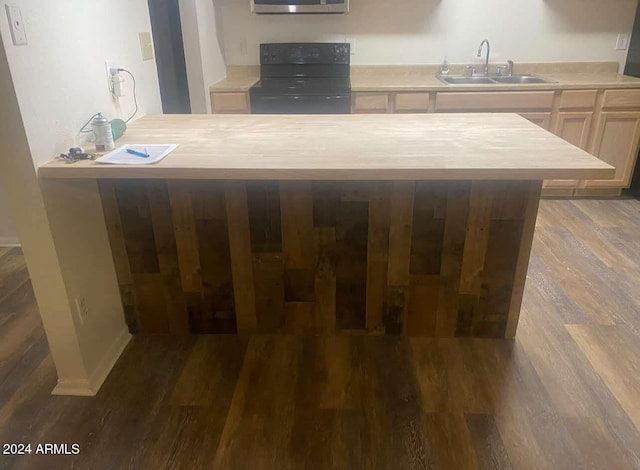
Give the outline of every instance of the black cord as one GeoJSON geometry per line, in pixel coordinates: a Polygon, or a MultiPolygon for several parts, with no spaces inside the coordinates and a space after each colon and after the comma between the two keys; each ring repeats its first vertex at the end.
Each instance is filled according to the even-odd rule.
{"type": "Polygon", "coordinates": [[[118,71],[124,72],[130,75],[132,79],[133,83],[133,95],[135,107],[133,114],[124,122],[128,123],[134,118],[138,111],[138,106],[136,92],[136,81],[134,75],[129,71],[125,69],[119,68],[118,71]]]}
{"type": "Polygon", "coordinates": [[[91,123],[94,118],[100,114],[101,113],[96,113],[82,126],[80,132],[83,133],[87,133],[94,132],[90,129],[87,130],[86,127],[91,123]]]}

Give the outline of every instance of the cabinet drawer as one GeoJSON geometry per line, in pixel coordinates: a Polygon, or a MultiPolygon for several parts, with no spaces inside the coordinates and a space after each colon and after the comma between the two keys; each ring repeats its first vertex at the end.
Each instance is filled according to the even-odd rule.
{"type": "Polygon", "coordinates": [[[430,99],[429,93],[407,93],[403,92],[401,93],[397,93],[395,98],[395,110],[400,112],[421,111],[428,111],[430,99]]]}
{"type": "Polygon", "coordinates": [[[387,93],[355,93],[353,99],[353,108],[354,112],[372,112],[385,113],[389,111],[389,97],[387,93]]]}
{"type": "Polygon", "coordinates": [[[211,96],[213,113],[249,113],[249,106],[247,93],[212,93],[211,96]]]}
{"type": "Polygon", "coordinates": [[[597,92],[596,90],[573,90],[562,92],[560,99],[560,109],[590,108],[594,107],[596,102],[597,92]]]}
{"type": "Polygon", "coordinates": [[[640,90],[608,90],[604,92],[603,108],[640,108],[640,90]]]}
{"type": "Polygon", "coordinates": [[[522,110],[551,110],[553,102],[554,91],[544,91],[542,92],[489,92],[483,93],[471,92],[447,93],[449,92],[438,93],[436,100],[436,111],[499,111],[522,110]]]}

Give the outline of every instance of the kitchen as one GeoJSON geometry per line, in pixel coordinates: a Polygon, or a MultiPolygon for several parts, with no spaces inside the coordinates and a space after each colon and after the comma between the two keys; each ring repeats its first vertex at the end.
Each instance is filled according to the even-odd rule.
{"type": "MultiPolygon", "coordinates": [[[[496,468],[638,467],[640,442],[634,362],[640,358],[637,336],[637,200],[621,194],[631,183],[637,153],[640,80],[617,74],[635,57],[632,27],[637,2],[546,2],[521,9],[500,4],[500,15],[488,5],[411,2],[402,11],[389,2],[349,3],[349,13],[262,15],[243,2],[224,0],[180,3],[184,64],[192,116],[159,116],[165,104],[160,49],[156,84],[154,60],[139,62],[139,47],[123,60],[107,50],[97,54],[115,59],[138,79],[140,115],[117,145],[174,141],[182,145],[162,162],[125,168],[88,162],[50,162],[53,155],[76,143],[74,136],[97,104],[112,117],[130,115],[131,95],[94,101],[105,86],[89,89],[78,76],[75,87],[90,105],[62,120],[41,116],[41,103],[60,110],[64,102],[28,79],[50,59],[35,67],[27,54],[49,49],[35,32],[50,27],[28,2],[20,2],[34,42],[17,50],[4,28],[4,79],[16,96],[3,95],[3,159],[1,168],[55,366],[38,360],[39,382],[7,372],[5,386],[11,398],[0,417],[12,429],[23,429],[42,395],[55,394],[96,396],[89,399],[51,397],[37,421],[48,441],[80,442],[80,454],[66,461],[100,468],[109,452],[122,452],[109,464],[168,465],[173,456],[192,467],[286,466],[496,468]],[[322,97],[342,108],[327,115],[272,114],[253,107],[294,85],[294,96],[322,97]],[[448,289],[459,261],[469,258],[458,275],[467,285],[456,299],[448,289]],[[100,444],[86,438],[104,417],[108,409],[100,444]],[[125,444],[153,438],[132,458],[125,444]],[[73,299],[85,297],[89,316],[79,315],[73,299]],[[201,309],[219,301],[219,310],[201,309]]],[[[140,4],[131,44],[153,24],[140,4]]],[[[9,462],[32,466],[48,460],[13,456],[9,462]]],[[[18,439],[3,430],[3,443],[18,439]]]]}

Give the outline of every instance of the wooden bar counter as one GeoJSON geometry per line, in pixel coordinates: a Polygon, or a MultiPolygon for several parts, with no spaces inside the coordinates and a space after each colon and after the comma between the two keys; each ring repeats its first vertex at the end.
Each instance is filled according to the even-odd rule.
{"type": "Polygon", "coordinates": [[[38,169],[41,179],[97,180],[127,322],[132,333],[204,333],[379,334],[435,336],[513,337],[516,331],[543,179],[600,179],[612,177],[614,168],[514,114],[434,114],[424,115],[263,116],[147,116],[132,125],[121,143],[179,143],[180,147],[159,164],[131,166],[52,162],[38,169]]]}

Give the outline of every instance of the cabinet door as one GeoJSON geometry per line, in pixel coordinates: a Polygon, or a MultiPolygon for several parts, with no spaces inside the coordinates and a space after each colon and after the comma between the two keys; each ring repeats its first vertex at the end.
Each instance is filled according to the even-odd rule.
{"type": "Polygon", "coordinates": [[[563,139],[582,149],[586,150],[590,130],[593,116],[593,112],[558,112],[554,133],[563,139]]]}
{"type": "Polygon", "coordinates": [[[551,117],[551,113],[518,113],[523,117],[528,120],[542,128],[549,131],[551,117]]]}
{"type": "Polygon", "coordinates": [[[363,92],[358,92],[353,94],[352,103],[352,113],[386,113],[391,112],[389,96],[387,93],[363,92]]]}
{"type": "MultiPolygon", "coordinates": [[[[559,112],[553,132],[560,137],[570,143],[582,149],[586,150],[593,117],[593,112],[559,112]]],[[[579,180],[551,180],[544,182],[544,188],[577,188],[579,185],[579,180]]]]}
{"type": "Polygon", "coordinates": [[[595,137],[591,152],[602,160],[617,168],[613,180],[589,180],[584,182],[584,187],[592,187],[625,188],[629,186],[636,162],[640,140],[640,112],[601,112],[595,126],[595,137]]]}

